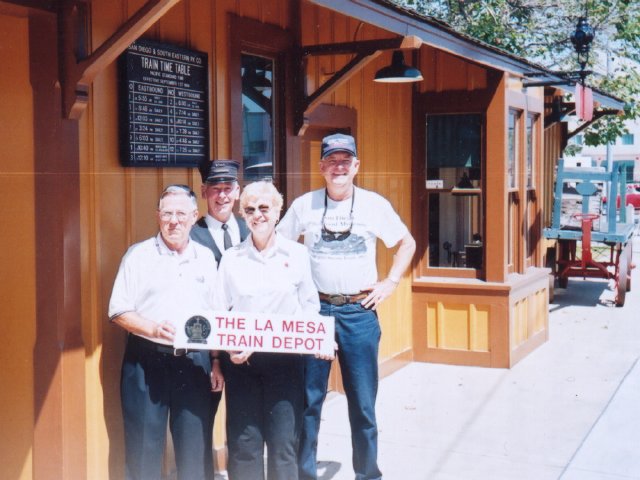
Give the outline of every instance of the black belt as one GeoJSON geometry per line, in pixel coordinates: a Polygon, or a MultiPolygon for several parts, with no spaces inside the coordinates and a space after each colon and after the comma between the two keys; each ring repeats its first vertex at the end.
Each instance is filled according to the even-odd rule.
{"type": "Polygon", "coordinates": [[[328,303],[335,306],[341,306],[347,304],[357,303],[367,297],[368,293],[361,293],[352,295],[336,294],[326,294],[319,291],[319,296],[320,300],[328,303]]]}
{"type": "Polygon", "coordinates": [[[136,346],[159,353],[167,355],[178,356],[183,356],[191,352],[199,351],[197,350],[192,350],[181,348],[182,349],[177,349],[169,345],[161,344],[151,341],[143,337],[133,334],[129,334],[130,341],[134,343],[136,346]]]}

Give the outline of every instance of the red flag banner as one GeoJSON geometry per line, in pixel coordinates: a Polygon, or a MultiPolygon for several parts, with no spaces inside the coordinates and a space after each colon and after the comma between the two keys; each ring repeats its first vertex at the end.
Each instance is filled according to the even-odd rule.
{"type": "Polygon", "coordinates": [[[583,115],[582,119],[586,121],[592,120],[593,116],[593,95],[591,87],[583,87],[583,115]]]}
{"type": "Polygon", "coordinates": [[[576,115],[580,120],[589,121],[593,119],[593,98],[592,89],[581,84],[576,84],[574,96],[575,98],[576,115]]]}
{"type": "Polygon", "coordinates": [[[584,104],[583,99],[584,88],[582,84],[576,84],[575,89],[574,97],[575,107],[575,112],[578,119],[583,119],[583,108],[584,104]]]}

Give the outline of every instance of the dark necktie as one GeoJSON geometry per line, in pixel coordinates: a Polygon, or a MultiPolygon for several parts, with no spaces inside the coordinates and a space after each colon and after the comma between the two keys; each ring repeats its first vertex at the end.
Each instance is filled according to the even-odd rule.
{"type": "Polygon", "coordinates": [[[230,248],[231,246],[232,248],[232,242],[230,234],[228,230],[229,226],[225,223],[223,223],[221,227],[222,228],[224,232],[223,236],[224,248],[225,250],[230,248]]]}

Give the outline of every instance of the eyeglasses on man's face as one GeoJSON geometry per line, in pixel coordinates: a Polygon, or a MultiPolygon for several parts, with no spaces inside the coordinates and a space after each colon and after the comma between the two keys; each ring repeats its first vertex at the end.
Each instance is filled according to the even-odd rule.
{"type": "Polygon", "coordinates": [[[175,211],[161,210],[159,212],[159,216],[162,221],[171,221],[174,216],[180,222],[185,222],[194,212],[175,211]]]}

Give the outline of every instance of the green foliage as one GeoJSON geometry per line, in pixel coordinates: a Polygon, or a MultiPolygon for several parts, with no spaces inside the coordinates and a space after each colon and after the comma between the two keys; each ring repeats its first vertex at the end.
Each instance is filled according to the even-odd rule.
{"type": "Polygon", "coordinates": [[[571,144],[566,147],[565,146],[564,152],[563,152],[565,156],[577,156],[582,150],[582,146],[574,144],[571,144]]]}
{"type": "Polygon", "coordinates": [[[579,69],[577,57],[570,39],[579,18],[586,15],[596,34],[587,67],[595,72],[586,79],[588,85],[597,87],[624,100],[626,104],[623,114],[616,116],[607,115],[585,130],[585,144],[598,145],[612,141],[625,132],[624,120],[640,118],[640,109],[635,102],[640,94],[640,2],[636,0],[588,0],[580,2],[573,0],[392,0],[397,4],[414,9],[419,13],[444,21],[457,31],[540,64],[554,71],[574,71],[579,69]]]}

